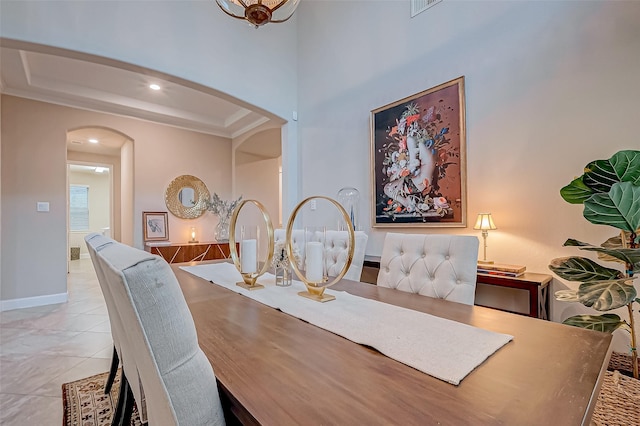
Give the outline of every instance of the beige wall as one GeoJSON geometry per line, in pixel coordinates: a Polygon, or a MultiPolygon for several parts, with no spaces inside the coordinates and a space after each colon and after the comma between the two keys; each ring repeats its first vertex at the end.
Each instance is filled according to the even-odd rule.
{"type": "MultiPolygon", "coordinates": [[[[164,191],[173,178],[182,174],[192,174],[203,180],[210,190],[229,197],[231,189],[231,142],[227,139],[183,130],[142,121],[59,106],[3,95],[1,99],[2,123],[2,189],[1,193],[2,213],[2,286],[0,296],[2,301],[66,293],[66,132],[71,129],[89,126],[102,126],[119,131],[134,141],[132,156],[123,155],[123,164],[132,158],[134,166],[132,219],[134,244],[142,248],[142,234],[141,219],[143,211],[167,211],[164,202],[164,191]],[[36,201],[49,201],[51,208],[49,213],[36,213],[36,201]]],[[[182,220],[169,215],[169,230],[172,241],[185,241],[191,221],[182,220]]],[[[207,238],[212,238],[216,221],[212,215],[208,214],[197,220],[207,238]]]]}
{"type": "Polygon", "coordinates": [[[278,186],[279,161],[276,157],[275,159],[261,160],[245,163],[240,165],[236,165],[236,190],[238,195],[242,195],[244,199],[255,199],[259,201],[264,205],[270,216],[274,227],[279,227],[278,218],[279,205],[278,203],[279,195],[278,186]]]}

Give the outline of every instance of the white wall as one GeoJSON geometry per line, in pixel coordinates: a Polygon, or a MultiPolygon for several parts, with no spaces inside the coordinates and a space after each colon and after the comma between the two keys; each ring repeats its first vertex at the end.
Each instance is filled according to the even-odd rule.
{"type": "MultiPolygon", "coordinates": [[[[231,141],[227,139],[126,118],[70,108],[2,95],[2,186],[1,190],[2,214],[2,274],[1,301],[66,293],[66,269],[67,249],[66,226],[66,134],[69,129],[90,126],[101,126],[119,131],[134,141],[133,155],[122,155],[122,168],[132,160],[134,168],[132,203],[133,243],[142,248],[142,233],[141,220],[143,211],[167,211],[164,199],[165,188],[174,178],[182,174],[191,174],[200,178],[213,191],[229,197],[231,190],[231,141]],[[49,213],[36,213],[36,201],[49,201],[51,209],[49,213]]],[[[186,241],[189,226],[194,222],[176,218],[169,214],[169,233],[172,240],[186,241]]],[[[206,240],[212,239],[216,221],[212,214],[197,220],[206,240]]]]}
{"type": "MultiPolygon", "coordinates": [[[[488,256],[503,263],[525,264],[530,271],[548,273],[547,265],[553,257],[577,254],[576,250],[561,247],[568,236],[598,244],[616,233],[614,229],[588,223],[581,215],[581,207],[564,203],[558,190],[578,175],[589,161],[609,157],[620,149],[640,149],[638,137],[640,86],[640,2],[497,2],[445,1],[410,20],[409,2],[391,1],[303,1],[298,11],[299,32],[298,59],[299,132],[303,196],[318,194],[333,196],[346,184],[358,188],[363,196],[363,215],[371,217],[369,111],[460,76],[465,76],[466,98],[468,223],[466,229],[407,228],[403,232],[481,234],[472,229],[476,213],[491,211],[499,229],[489,233],[488,256]]],[[[380,255],[386,229],[364,229],[370,234],[367,255],[380,255]]],[[[576,304],[553,303],[553,318],[557,321],[573,313],[576,304]]],[[[553,291],[565,288],[563,283],[554,278],[553,291]]]]}

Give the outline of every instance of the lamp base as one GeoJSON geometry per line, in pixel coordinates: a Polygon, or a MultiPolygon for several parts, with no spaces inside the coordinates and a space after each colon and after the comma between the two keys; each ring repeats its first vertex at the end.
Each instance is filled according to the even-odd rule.
{"type": "Polygon", "coordinates": [[[315,301],[324,303],[336,299],[336,297],[332,295],[322,294],[312,294],[308,292],[304,291],[302,292],[298,292],[298,295],[315,301]]]}
{"type": "Polygon", "coordinates": [[[254,290],[263,289],[264,287],[263,285],[255,283],[256,284],[248,284],[244,282],[237,282],[236,285],[248,290],[254,290]]]}
{"type": "Polygon", "coordinates": [[[494,261],[490,260],[489,261],[485,260],[478,260],[477,264],[494,264],[494,261]]]}

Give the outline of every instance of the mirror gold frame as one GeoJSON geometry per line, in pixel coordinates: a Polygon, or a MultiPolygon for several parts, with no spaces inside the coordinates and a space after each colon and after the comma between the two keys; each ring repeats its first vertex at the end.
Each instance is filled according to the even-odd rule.
{"type": "Polygon", "coordinates": [[[184,219],[192,219],[200,217],[206,210],[206,203],[210,198],[210,194],[205,184],[197,177],[190,175],[181,175],[173,180],[166,189],[165,194],[165,202],[168,209],[174,216],[184,219]],[[187,187],[193,190],[194,196],[193,206],[185,206],[180,198],[181,191],[187,187]]]}

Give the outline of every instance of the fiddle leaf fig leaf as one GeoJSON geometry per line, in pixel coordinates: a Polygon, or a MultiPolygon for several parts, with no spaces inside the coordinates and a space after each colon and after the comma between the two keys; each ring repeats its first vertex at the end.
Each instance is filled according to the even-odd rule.
{"type": "Polygon", "coordinates": [[[599,193],[608,193],[612,185],[619,182],[629,182],[635,185],[640,185],[640,151],[632,150],[624,150],[616,153],[609,160],[598,160],[590,162],[585,168],[584,174],[582,177],[583,183],[594,192],[599,193]]]}
{"type": "Polygon", "coordinates": [[[595,247],[590,244],[573,239],[568,239],[564,244],[564,246],[573,246],[577,247],[581,250],[591,251],[606,254],[617,259],[618,259],[626,265],[630,263],[633,267],[634,273],[640,269],[640,249],[626,249],[622,248],[618,249],[610,249],[602,247],[595,247]]]}
{"type": "Polygon", "coordinates": [[[564,324],[592,330],[610,333],[625,325],[625,322],[621,320],[619,316],[615,314],[606,314],[602,315],[579,315],[570,317],[563,321],[564,324]]]}
{"type": "Polygon", "coordinates": [[[598,193],[591,196],[588,200],[584,201],[584,208],[583,213],[584,217],[592,223],[607,225],[627,231],[635,231],[640,225],[640,186],[635,186],[630,182],[614,183],[608,193],[598,193]]]}
{"type": "Polygon", "coordinates": [[[579,301],[585,306],[594,308],[599,311],[607,311],[628,305],[635,299],[637,293],[633,285],[633,280],[628,278],[614,280],[585,282],[579,286],[578,293],[579,301]]]}
{"type": "Polygon", "coordinates": [[[619,278],[623,278],[623,274],[619,270],[604,267],[589,259],[581,257],[565,257],[563,258],[557,258],[552,260],[549,269],[555,273],[561,278],[571,281],[583,282],[598,281],[605,281],[619,278]]]}
{"type": "Polygon", "coordinates": [[[570,239],[567,239],[563,245],[565,246],[569,246],[584,247],[582,246],[588,247],[592,247],[593,245],[589,243],[582,242],[578,240],[569,238],[570,239]]]}
{"type": "Polygon", "coordinates": [[[573,290],[560,290],[555,292],[555,296],[556,300],[560,301],[569,302],[579,302],[579,299],[577,291],[573,290]]]}
{"type": "Polygon", "coordinates": [[[560,190],[560,194],[564,200],[572,204],[581,204],[593,195],[594,191],[584,184],[582,177],[578,177],[569,184],[564,187],[560,190]]]}

